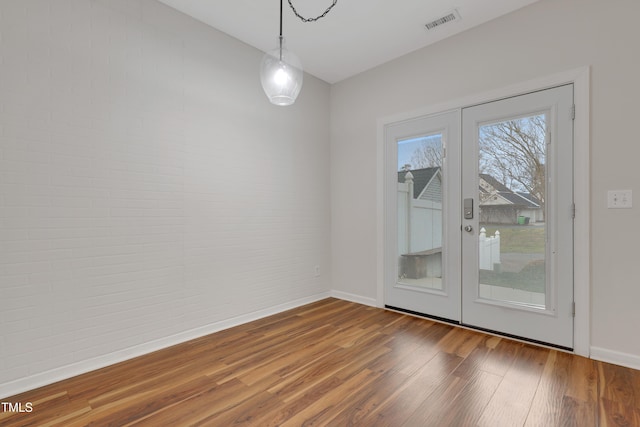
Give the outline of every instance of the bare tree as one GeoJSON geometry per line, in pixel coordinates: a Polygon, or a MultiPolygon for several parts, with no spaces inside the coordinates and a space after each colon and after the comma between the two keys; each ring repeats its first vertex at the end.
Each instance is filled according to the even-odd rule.
{"type": "Polygon", "coordinates": [[[442,166],[442,148],[440,144],[431,143],[425,140],[412,154],[411,159],[411,164],[414,169],[417,169],[431,167],[437,167],[442,166]]]}
{"type": "Polygon", "coordinates": [[[537,115],[488,125],[481,127],[479,138],[480,150],[480,172],[490,174],[504,183],[508,188],[528,192],[544,203],[545,199],[545,173],[547,133],[545,115],[537,115]]]}
{"type": "MultiPolygon", "coordinates": [[[[479,138],[479,161],[480,173],[490,174],[514,191],[521,191],[529,193],[544,203],[546,185],[545,174],[547,133],[546,118],[544,114],[540,114],[481,126],[479,138]]],[[[439,140],[425,138],[411,156],[411,169],[442,166],[442,147],[439,140]]]]}

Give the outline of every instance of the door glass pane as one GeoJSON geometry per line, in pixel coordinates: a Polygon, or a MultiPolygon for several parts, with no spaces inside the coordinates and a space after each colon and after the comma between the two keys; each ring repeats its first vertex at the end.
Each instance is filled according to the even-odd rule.
{"type": "Polygon", "coordinates": [[[442,154],[442,134],[438,133],[415,138],[401,140],[397,142],[398,164],[397,205],[398,221],[398,282],[404,285],[442,290],[443,193],[442,154]]]}
{"type": "Polygon", "coordinates": [[[547,125],[546,114],[539,114],[483,125],[479,127],[479,232],[479,294],[481,298],[503,301],[545,308],[546,274],[546,227],[545,216],[547,125]]]}

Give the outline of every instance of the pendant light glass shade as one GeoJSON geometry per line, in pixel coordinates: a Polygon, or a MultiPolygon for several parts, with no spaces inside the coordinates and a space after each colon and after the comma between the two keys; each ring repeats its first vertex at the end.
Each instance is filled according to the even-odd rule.
{"type": "Polygon", "coordinates": [[[284,39],[281,35],[278,39],[278,47],[266,53],[261,61],[260,70],[261,83],[264,91],[272,104],[283,106],[290,105],[294,103],[302,87],[303,79],[303,70],[301,62],[297,56],[291,52],[285,49],[284,39]]]}

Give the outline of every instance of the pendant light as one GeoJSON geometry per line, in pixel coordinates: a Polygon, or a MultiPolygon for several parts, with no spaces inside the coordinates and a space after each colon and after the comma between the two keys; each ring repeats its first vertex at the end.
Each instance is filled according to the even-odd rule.
{"type": "Polygon", "coordinates": [[[282,34],[283,8],[283,0],[280,0],[280,33],[278,39],[278,44],[276,48],[266,53],[261,61],[260,72],[261,81],[264,91],[271,103],[281,106],[286,106],[294,103],[302,87],[303,77],[303,71],[301,62],[297,56],[291,52],[285,49],[285,41],[282,34]]]}
{"type": "MultiPolygon", "coordinates": [[[[295,101],[302,87],[304,71],[303,73],[302,63],[296,55],[285,48],[285,41],[282,33],[283,11],[283,0],[280,0],[280,31],[276,48],[268,52],[263,56],[260,67],[260,77],[262,86],[264,91],[271,103],[280,106],[285,106],[292,105],[295,101]]],[[[315,21],[325,16],[338,1],[334,0],[332,5],[320,16],[316,18],[304,18],[300,16],[293,6],[290,0],[288,0],[289,4],[297,17],[298,17],[304,22],[310,22],[315,21]]]]}

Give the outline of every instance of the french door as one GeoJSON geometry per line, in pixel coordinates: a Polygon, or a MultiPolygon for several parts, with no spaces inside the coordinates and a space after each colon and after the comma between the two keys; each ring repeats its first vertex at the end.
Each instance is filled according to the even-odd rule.
{"type": "Polygon", "coordinates": [[[573,85],[559,87],[387,126],[385,130],[385,146],[387,159],[386,202],[385,304],[390,307],[423,314],[478,328],[571,349],[573,345],[573,125],[572,117],[573,85]]]}
{"type": "Polygon", "coordinates": [[[454,111],[394,124],[386,129],[386,157],[391,160],[387,165],[387,176],[385,192],[387,196],[386,215],[387,220],[385,258],[385,305],[392,307],[454,321],[460,321],[461,273],[459,260],[460,246],[460,226],[458,218],[450,213],[459,211],[460,197],[459,179],[450,179],[460,174],[460,163],[455,159],[459,159],[460,139],[460,111],[454,111]]]}

